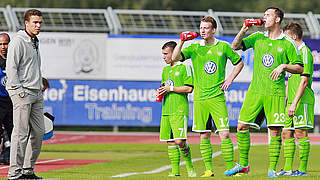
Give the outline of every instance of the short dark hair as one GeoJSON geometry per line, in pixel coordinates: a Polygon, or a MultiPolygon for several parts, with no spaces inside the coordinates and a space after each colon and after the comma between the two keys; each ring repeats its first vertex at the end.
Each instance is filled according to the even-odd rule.
{"type": "Polygon", "coordinates": [[[206,16],[202,18],[201,21],[202,22],[210,22],[212,24],[212,28],[216,28],[215,29],[217,28],[217,24],[214,18],[210,16],[206,16]]]}
{"type": "Polygon", "coordinates": [[[275,14],[278,15],[276,16],[280,18],[280,24],[282,22],[284,15],[283,9],[282,11],[280,8],[274,7],[269,7],[264,11],[266,11],[270,9],[271,9],[275,10],[275,14]]]}
{"type": "Polygon", "coordinates": [[[162,47],[162,49],[164,49],[168,47],[172,49],[172,50],[176,47],[177,43],[174,41],[168,41],[170,42],[166,42],[162,47]]]}
{"type": "Polygon", "coordinates": [[[301,40],[303,36],[303,31],[301,25],[297,22],[290,22],[290,23],[286,25],[283,29],[283,31],[288,31],[288,30],[292,33],[296,35],[297,35],[298,39],[300,39],[301,40]]]}
{"type": "Polygon", "coordinates": [[[10,36],[6,33],[0,33],[0,36],[7,36],[9,43],[10,41],[10,36]]]}
{"type": "Polygon", "coordinates": [[[42,16],[42,15],[41,11],[40,11],[36,9],[30,9],[26,11],[24,15],[24,21],[29,21],[31,16],[42,16]]]}

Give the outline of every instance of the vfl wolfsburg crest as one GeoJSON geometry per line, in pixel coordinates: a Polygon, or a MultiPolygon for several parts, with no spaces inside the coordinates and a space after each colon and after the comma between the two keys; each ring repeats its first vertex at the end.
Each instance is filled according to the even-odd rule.
{"type": "Polygon", "coordinates": [[[168,81],[167,79],[167,83],[170,85],[168,86],[174,86],[174,84],[173,80],[169,79],[168,81]]]}
{"type": "Polygon", "coordinates": [[[274,63],[274,57],[270,54],[269,53],[265,54],[262,58],[262,62],[265,67],[270,68],[274,63]]]}
{"type": "Polygon", "coordinates": [[[204,68],[204,69],[207,74],[211,74],[210,75],[215,73],[217,69],[216,63],[212,61],[209,61],[205,63],[204,68]]]}

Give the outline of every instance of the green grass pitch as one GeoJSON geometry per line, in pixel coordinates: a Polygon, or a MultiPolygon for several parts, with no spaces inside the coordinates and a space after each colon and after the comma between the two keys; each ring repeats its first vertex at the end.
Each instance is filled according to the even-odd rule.
{"type": "MultiPolygon", "coordinates": [[[[159,173],[151,174],[141,174],[129,176],[121,178],[111,178],[111,176],[127,173],[151,171],[170,164],[167,155],[167,144],[70,144],[66,145],[44,145],[39,158],[44,159],[108,159],[109,161],[63,169],[38,173],[36,174],[47,179],[72,180],[82,179],[86,180],[95,179],[99,180],[106,179],[127,179],[134,180],[149,179],[153,180],[174,179],[182,180],[183,179],[188,179],[185,166],[181,166],[181,177],[168,178],[167,176],[170,169],[159,173]]],[[[244,175],[240,177],[227,177],[223,175],[225,168],[223,157],[220,155],[213,159],[214,171],[215,175],[214,179],[233,179],[235,178],[240,180],[245,179],[268,179],[267,174],[268,161],[267,152],[267,146],[263,145],[252,146],[250,152],[250,161],[251,171],[248,175],[244,175]]],[[[280,179],[320,179],[320,145],[312,145],[309,161],[309,177],[280,177],[280,179]]],[[[205,169],[202,160],[194,162],[198,176],[202,174],[205,169]]],[[[200,158],[199,144],[191,144],[193,158],[200,158]]],[[[284,159],[280,158],[278,165],[278,170],[283,167],[284,159]]],[[[213,145],[213,152],[220,151],[220,146],[213,145]]],[[[238,161],[238,152],[236,149],[235,154],[235,161],[238,161]]],[[[297,157],[294,163],[294,169],[298,167],[297,157]]],[[[204,179],[198,177],[190,179],[204,179]]]]}

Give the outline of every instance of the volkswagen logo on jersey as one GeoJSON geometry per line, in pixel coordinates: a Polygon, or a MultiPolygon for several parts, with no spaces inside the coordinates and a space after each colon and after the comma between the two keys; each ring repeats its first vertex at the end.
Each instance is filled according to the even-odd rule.
{"type": "Polygon", "coordinates": [[[270,68],[274,63],[274,57],[270,54],[269,53],[265,54],[262,58],[262,62],[265,67],[270,68]]]}
{"type": "Polygon", "coordinates": [[[288,72],[288,78],[291,78],[292,77],[292,73],[288,72]]]}
{"type": "Polygon", "coordinates": [[[1,85],[4,87],[6,87],[7,77],[8,76],[3,76],[1,79],[1,85]]]}
{"type": "Polygon", "coordinates": [[[173,80],[169,79],[168,81],[167,79],[167,83],[170,85],[168,86],[174,86],[174,84],[173,80]]]}
{"type": "Polygon", "coordinates": [[[204,69],[207,74],[211,74],[210,75],[215,73],[217,69],[216,63],[212,61],[210,61],[206,62],[206,64],[204,65],[204,69]]]}

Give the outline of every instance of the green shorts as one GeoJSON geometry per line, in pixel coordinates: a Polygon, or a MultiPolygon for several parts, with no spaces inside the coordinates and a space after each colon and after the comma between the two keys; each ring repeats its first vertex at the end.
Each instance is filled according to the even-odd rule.
{"type": "Polygon", "coordinates": [[[187,134],[188,120],[188,116],[182,115],[162,115],[161,119],[160,134],[160,141],[173,141],[177,139],[187,139],[187,134]]]}
{"type": "Polygon", "coordinates": [[[314,104],[310,104],[298,103],[295,113],[295,116],[293,117],[289,117],[288,114],[288,108],[290,107],[291,103],[289,103],[286,108],[285,114],[286,114],[285,128],[284,129],[292,130],[297,129],[312,129],[314,126],[314,104]]]}
{"type": "Polygon", "coordinates": [[[261,126],[264,120],[267,119],[267,125],[268,127],[277,126],[284,127],[285,119],[285,97],[279,96],[269,96],[255,93],[248,91],[244,102],[240,111],[240,114],[238,122],[240,123],[247,124],[254,128],[259,129],[260,129],[261,126]]]}
{"type": "Polygon", "coordinates": [[[212,119],[217,132],[218,131],[229,130],[229,125],[228,112],[224,95],[222,94],[216,97],[204,100],[194,101],[194,115],[193,126],[192,131],[197,132],[211,132],[212,126],[212,119]]]}

